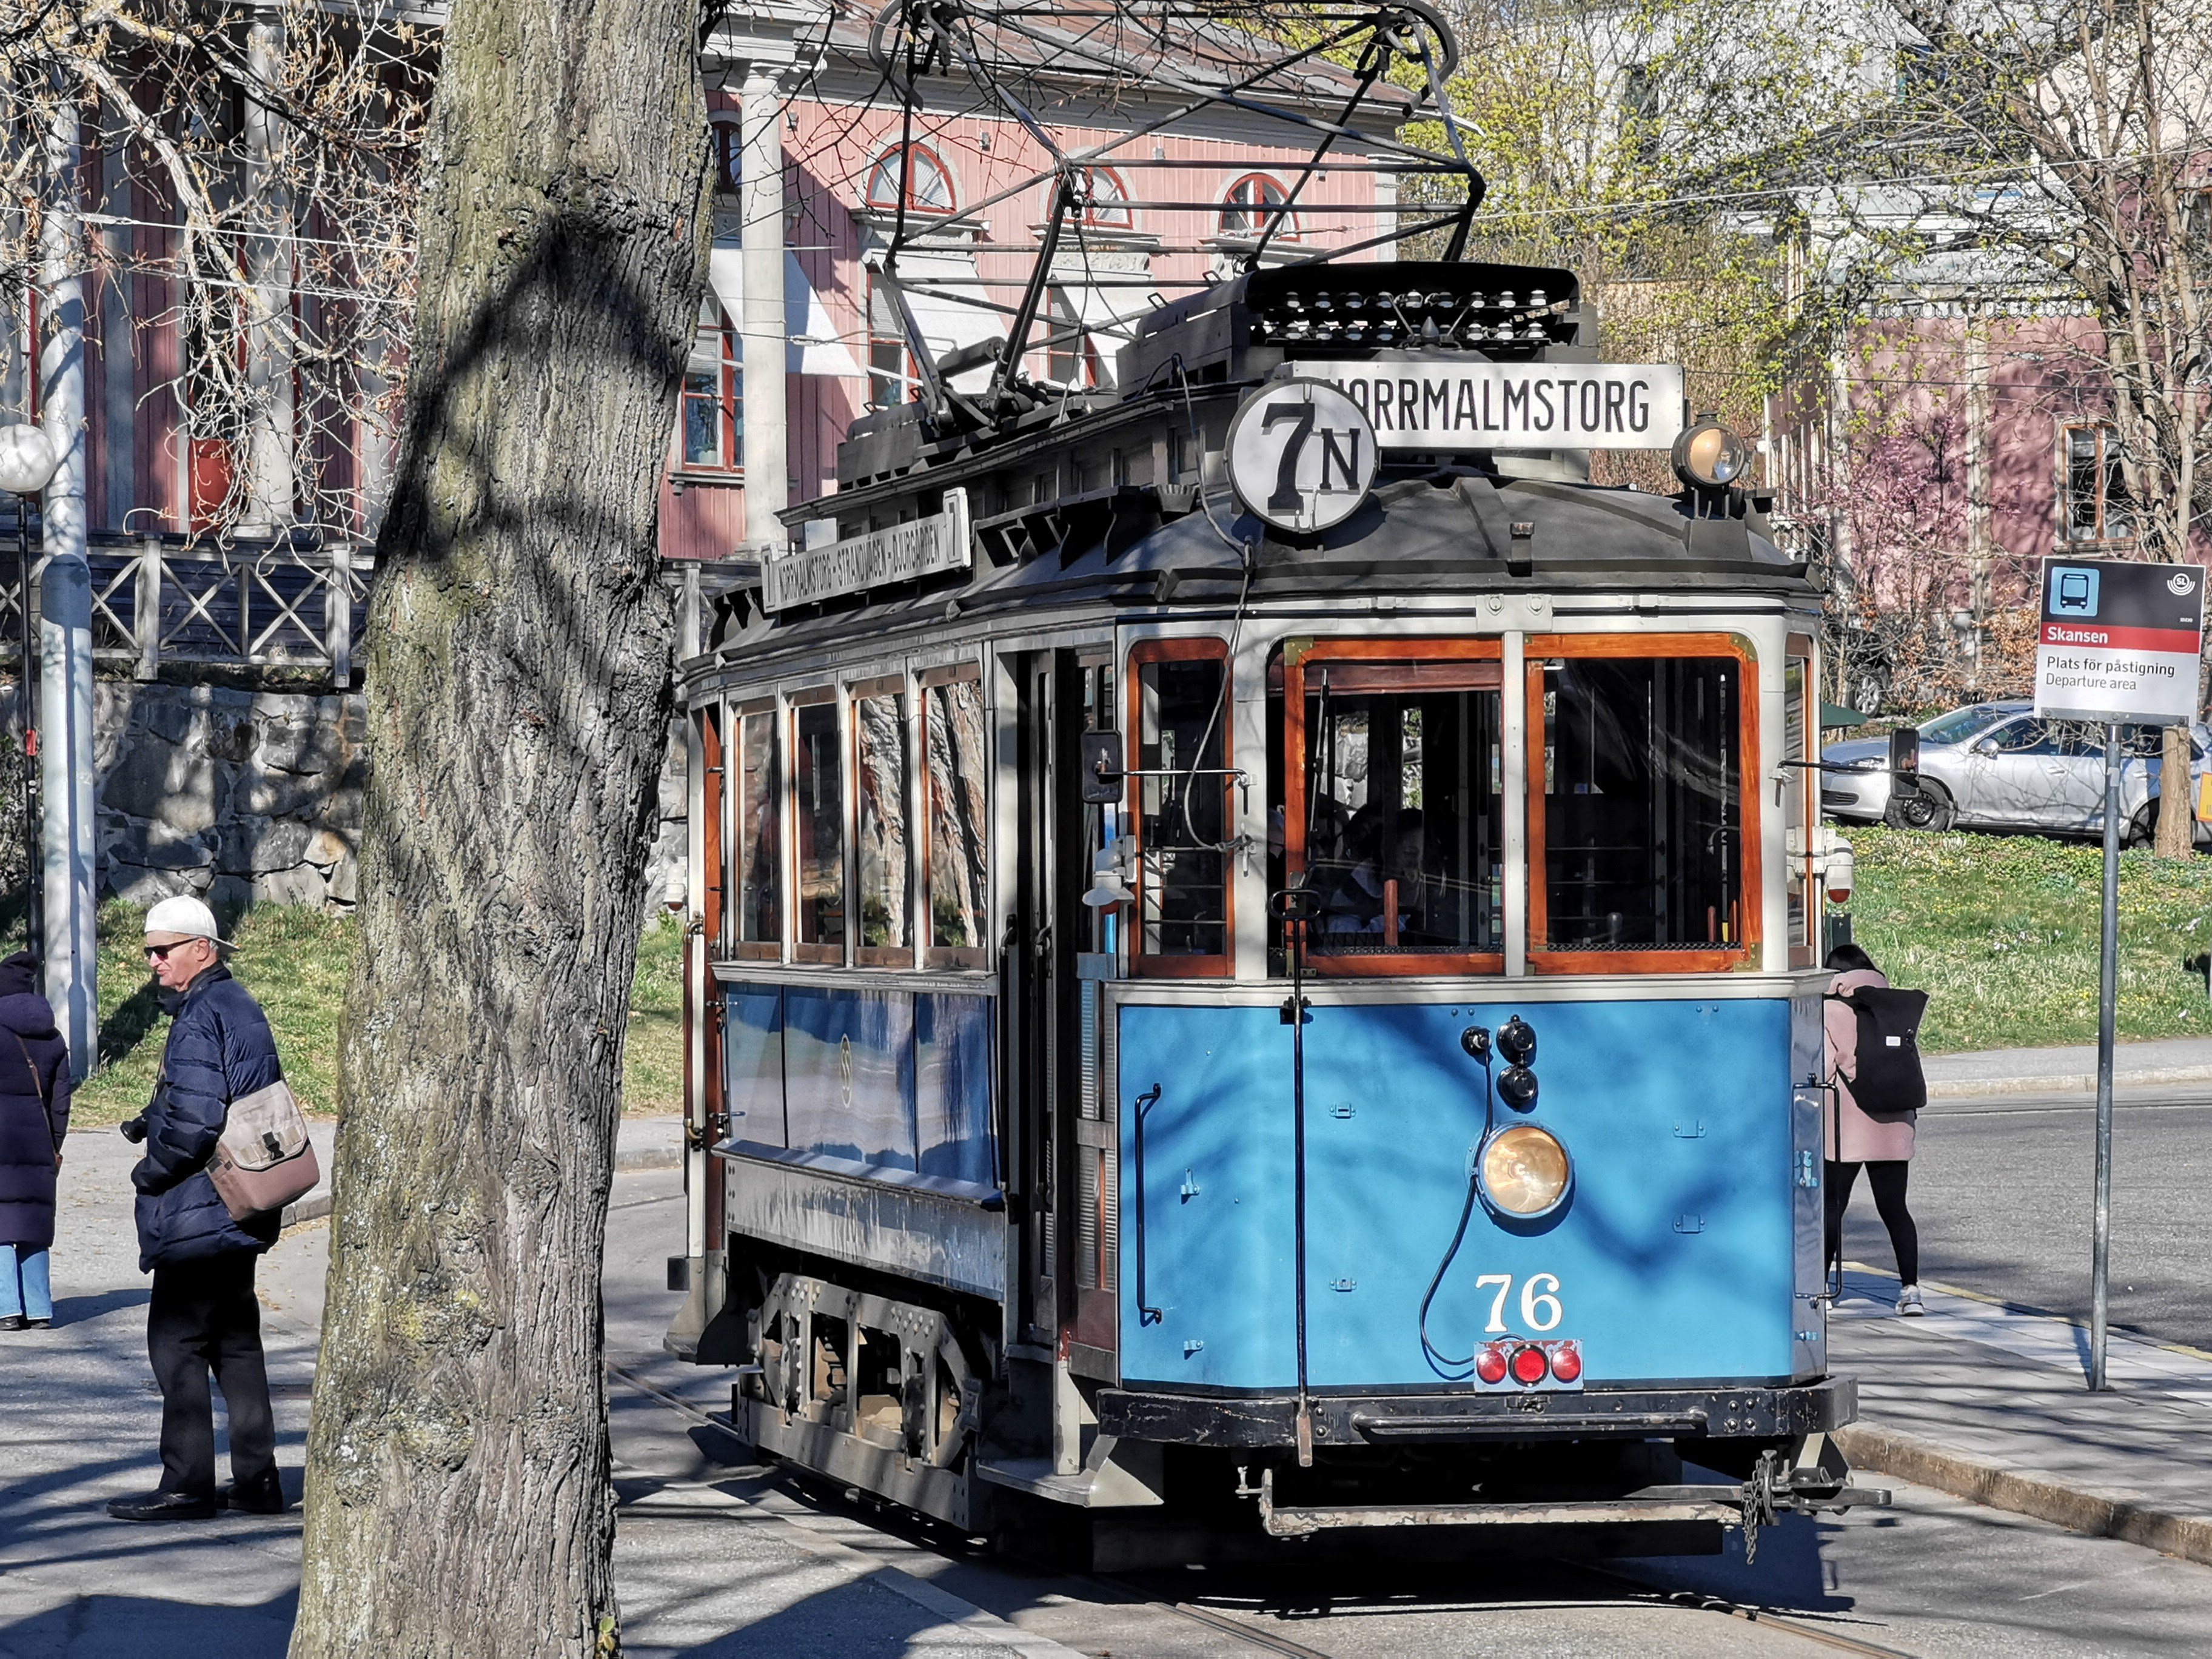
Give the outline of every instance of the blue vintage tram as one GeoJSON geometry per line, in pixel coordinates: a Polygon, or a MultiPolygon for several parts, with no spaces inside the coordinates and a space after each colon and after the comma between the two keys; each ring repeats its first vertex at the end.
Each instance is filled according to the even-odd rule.
{"type": "Polygon", "coordinates": [[[1304,264],[1252,272],[1156,313],[1122,356],[1120,393],[1059,394],[981,431],[933,425],[923,403],[866,417],[840,452],[838,491],[789,513],[795,547],[713,605],[681,676],[691,730],[690,1250],[672,1350],[735,1371],[733,1425],[763,1452],[979,1533],[1029,1507],[1251,1540],[1391,1525],[1467,1541],[1535,1535],[1618,1550],[1704,1549],[1785,1509],[1850,1499],[1830,1431],[1853,1414],[1852,1384],[1827,1374],[1820,1253],[1820,838],[1815,809],[1817,598],[1740,482],[1743,446],[1712,422],[1689,428],[1668,370],[1601,364],[1571,273],[1456,263],[1304,264]],[[1588,483],[1589,444],[1674,444],[1685,485],[1673,496],[1588,483]],[[1685,1458],[1737,1484],[1686,1484],[1685,1458]]]}

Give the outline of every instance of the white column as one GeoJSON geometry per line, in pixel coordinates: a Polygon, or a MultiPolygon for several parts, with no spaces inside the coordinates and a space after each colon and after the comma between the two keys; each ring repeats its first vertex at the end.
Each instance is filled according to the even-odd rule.
{"type": "Polygon", "coordinates": [[[787,416],[786,387],[787,339],[784,303],[785,245],[781,133],[782,94],[774,68],[757,64],[748,70],[740,92],[743,314],[738,320],[742,344],[744,417],[743,455],[747,545],[755,549],[783,544],[787,532],[776,515],[788,505],[787,416]]]}
{"type": "Polygon", "coordinates": [[[81,152],[76,101],[64,95],[46,137],[46,163],[52,194],[41,227],[39,257],[48,331],[40,356],[42,423],[62,459],[45,496],[45,544],[47,558],[40,598],[41,778],[44,795],[42,845],[46,993],[70,1049],[74,1077],[87,1076],[96,1051],[97,1014],[94,903],[97,874],[94,827],[90,577],[86,556],[88,529],[82,229],[77,201],[81,152]]]}
{"type": "MultiPolygon", "coordinates": [[[[295,521],[295,432],[293,373],[288,341],[293,282],[289,196],[285,185],[283,122],[249,94],[245,100],[246,155],[245,184],[252,234],[246,240],[246,255],[253,290],[247,302],[246,380],[250,402],[246,456],[249,494],[242,532],[263,536],[278,535],[295,521]]],[[[247,29],[249,78],[257,84],[279,84],[285,36],[281,20],[264,13],[247,29]]]]}

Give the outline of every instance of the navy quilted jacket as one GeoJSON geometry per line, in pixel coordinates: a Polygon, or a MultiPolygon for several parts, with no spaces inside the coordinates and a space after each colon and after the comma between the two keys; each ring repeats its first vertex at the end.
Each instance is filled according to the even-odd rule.
{"type": "Polygon", "coordinates": [[[35,963],[27,952],[19,952],[0,963],[0,1243],[31,1251],[47,1249],[53,1243],[57,1183],[54,1155],[68,1127],[72,1089],[67,1047],[55,1029],[51,1006],[35,989],[35,963]]]}
{"type": "Polygon", "coordinates": [[[222,1133],[229,1102],[280,1080],[283,1069],[265,1016],[250,994],[218,963],[191,981],[177,1009],[164,1050],[161,1075],[145,1115],[145,1155],[132,1171],[142,1270],[238,1251],[264,1252],[276,1240],[283,1221],[275,1211],[242,1224],[233,1220],[205,1171],[222,1133]]]}

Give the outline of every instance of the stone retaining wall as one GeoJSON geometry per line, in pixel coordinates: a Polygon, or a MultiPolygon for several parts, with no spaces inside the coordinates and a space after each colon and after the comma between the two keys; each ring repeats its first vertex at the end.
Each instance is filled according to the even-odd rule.
{"type": "Polygon", "coordinates": [[[367,763],[362,744],[366,708],[359,694],[315,696],[193,685],[100,682],[94,686],[98,828],[104,890],[142,904],[179,892],[198,893],[221,907],[270,902],[350,908],[356,896],[358,847],[367,763]]]}

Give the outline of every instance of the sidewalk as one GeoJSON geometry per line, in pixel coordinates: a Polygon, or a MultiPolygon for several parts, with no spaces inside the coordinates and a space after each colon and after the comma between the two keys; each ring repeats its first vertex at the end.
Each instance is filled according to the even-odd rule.
{"type": "MultiPolygon", "coordinates": [[[[0,1654],[9,1659],[112,1659],[118,1654],[222,1653],[226,1659],[283,1659],[291,1634],[301,1560],[301,1467],[330,1235],[323,1224],[295,1227],[262,1261],[257,1284],[289,1511],[276,1517],[230,1514],[208,1522],[132,1527],[109,1519],[105,1502],[154,1484],[160,1407],[144,1357],[146,1279],[137,1271],[127,1173],[136,1151],[108,1127],[70,1135],[54,1267],[58,1318],[52,1329],[0,1338],[0,1654]]],[[[615,1182],[607,1233],[605,1329],[611,1363],[611,1439],[620,1504],[615,1561],[626,1652],[638,1659],[715,1659],[823,1648],[856,1659],[1079,1659],[1076,1654],[910,1574],[735,1495],[722,1440],[697,1428],[729,1400],[726,1373],[683,1365],[659,1350],[659,1337],[680,1298],[664,1291],[664,1260],[682,1249],[683,1210],[670,1173],[625,1173],[615,1182]]],[[[679,1119],[629,1118],[621,1124],[617,1162],[625,1171],[669,1170],[682,1145],[679,1119]]]]}
{"type": "Polygon", "coordinates": [[[1896,1317],[1896,1279],[1849,1263],[1844,1298],[1829,1315],[1830,1366],[1859,1380],[1861,1418],[1838,1440],[1863,1480],[1884,1474],[2093,1534],[2109,1536],[2202,1563],[2212,1563],[2212,1355],[2113,1334],[2108,1341],[2109,1392],[2087,1392],[2088,1331],[2069,1322],[1923,1283],[1926,1318],[1896,1317]]]}
{"type": "MultiPolygon", "coordinates": [[[[1924,1056],[1923,1067],[1931,1101],[1998,1094],[2063,1094],[2092,1092],[2095,1087],[2096,1048],[2092,1045],[2008,1049],[1924,1056]]],[[[2120,1042],[2115,1051],[2115,1088],[2136,1089],[2212,1082],[2212,1038],[2185,1037],[2120,1042]]]]}

